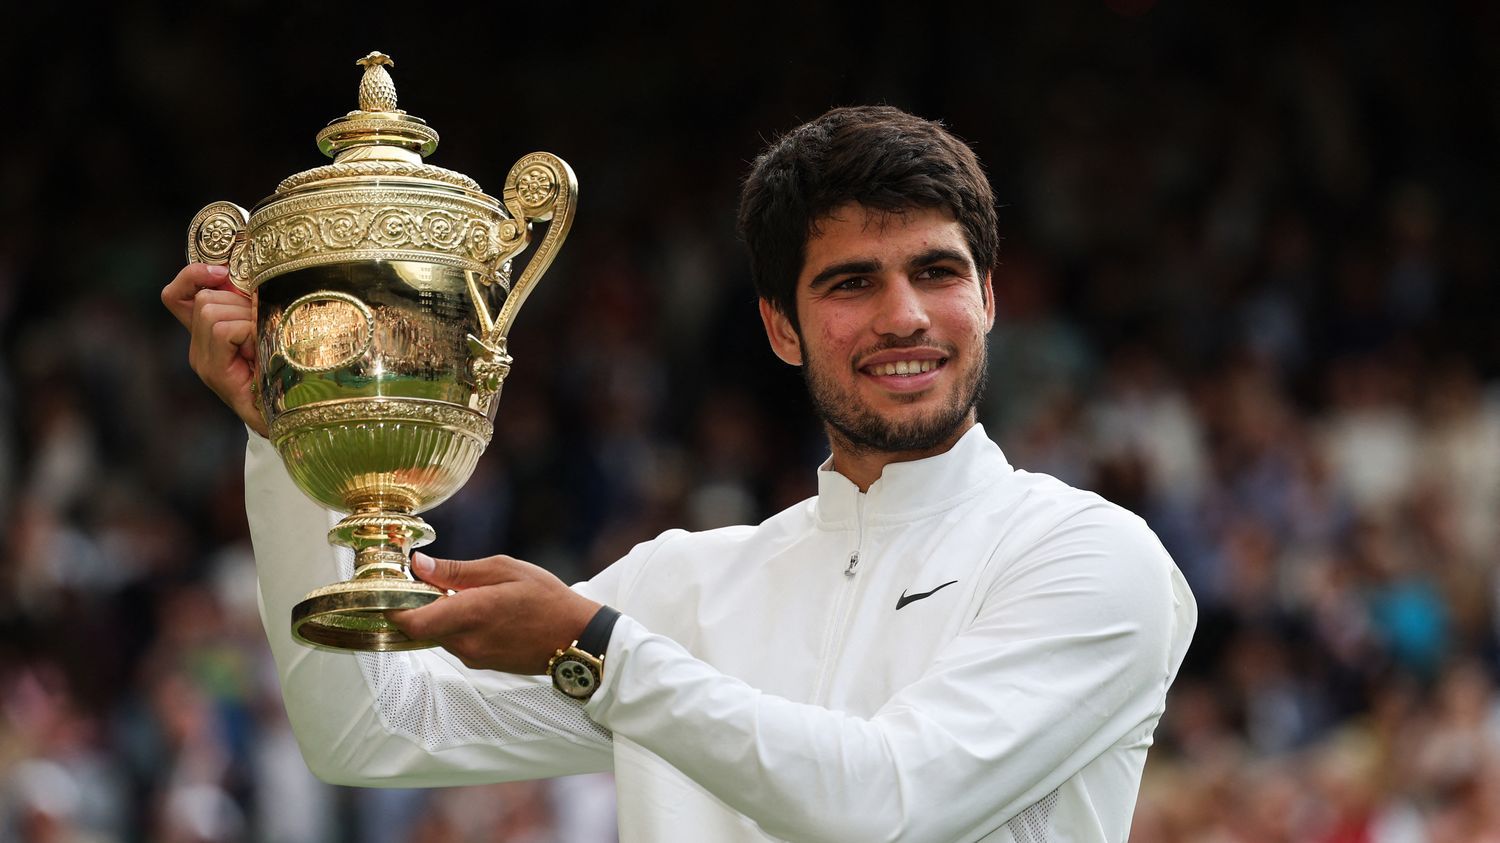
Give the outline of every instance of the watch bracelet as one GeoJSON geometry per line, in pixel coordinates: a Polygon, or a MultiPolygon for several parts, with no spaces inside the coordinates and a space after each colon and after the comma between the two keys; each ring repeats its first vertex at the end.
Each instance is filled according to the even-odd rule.
{"type": "Polygon", "coordinates": [[[602,605],[580,634],[574,646],[598,659],[603,660],[615,625],[622,613],[607,605],[602,605]]]}

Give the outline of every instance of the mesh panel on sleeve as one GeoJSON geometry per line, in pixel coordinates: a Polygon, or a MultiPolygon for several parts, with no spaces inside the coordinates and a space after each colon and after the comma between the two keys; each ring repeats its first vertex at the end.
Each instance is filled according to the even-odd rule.
{"type": "Polygon", "coordinates": [[[1045,843],[1049,840],[1050,818],[1059,798],[1058,790],[1055,790],[1012,819],[1007,826],[1018,843],[1045,843]]]}
{"type": "MultiPolygon", "coordinates": [[[[348,580],[353,576],[354,566],[354,552],[352,548],[337,546],[331,548],[334,552],[339,581],[348,580]]],[[[337,513],[330,513],[329,521],[332,528],[340,519],[337,513]]]]}
{"type": "MultiPolygon", "coordinates": [[[[587,742],[610,743],[612,734],[587,717],[579,704],[561,696],[549,685],[541,683],[485,695],[457,677],[438,677],[410,668],[408,655],[399,653],[358,653],[356,658],[375,698],[376,710],[387,730],[410,737],[428,751],[472,743],[502,744],[538,738],[560,736],[587,742]]],[[[336,546],[334,551],[341,580],[353,574],[353,550],[336,546]]],[[[330,513],[330,526],[340,520],[338,513],[330,513]]]]}
{"type": "Polygon", "coordinates": [[[484,695],[459,677],[435,677],[426,672],[412,669],[404,653],[362,653],[356,656],[372,691],[379,716],[389,731],[411,737],[428,752],[471,743],[502,744],[539,738],[560,736],[592,743],[610,743],[611,733],[590,719],[579,704],[561,696],[551,686],[542,683],[484,695]]]}

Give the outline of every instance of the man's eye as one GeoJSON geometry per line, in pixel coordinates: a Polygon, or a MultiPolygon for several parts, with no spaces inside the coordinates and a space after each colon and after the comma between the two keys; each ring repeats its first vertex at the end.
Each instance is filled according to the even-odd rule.
{"type": "Polygon", "coordinates": [[[869,286],[869,280],[863,277],[856,276],[844,279],[836,283],[833,287],[834,290],[853,290],[862,289],[869,286]]]}
{"type": "Polygon", "coordinates": [[[940,266],[933,266],[922,269],[918,274],[918,279],[931,280],[945,278],[957,275],[957,273],[948,267],[940,266]]]}

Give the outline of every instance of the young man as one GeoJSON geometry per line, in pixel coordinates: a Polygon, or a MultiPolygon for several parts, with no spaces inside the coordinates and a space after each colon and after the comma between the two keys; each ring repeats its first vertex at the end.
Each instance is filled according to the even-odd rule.
{"type": "MultiPolygon", "coordinates": [[[[740,216],[761,298],[760,313],[776,355],[803,370],[833,453],[818,472],[819,495],[752,527],[663,534],[573,590],[540,569],[502,555],[466,563],[418,557],[417,573],[457,594],[395,618],[411,636],[439,641],[446,650],[352,656],[317,652],[292,643],[285,619],[305,591],[348,574],[349,561],[322,542],[334,515],[309,503],[293,486],[268,442],[252,435],[247,455],[246,490],[265,621],[293,724],[310,767],[331,782],[370,785],[442,785],[614,770],[622,841],[714,840],[1117,841],[1126,839],[1145,754],[1195,623],[1195,603],[1177,570],[1143,521],[1091,494],[1012,468],[975,420],[995,302],[989,285],[997,241],[993,195],[973,153],[939,126],[890,108],[837,109],[783,137],[757,161],[744,189],[740,216]],[[564,695],[543,677],[550,655],[579,638],[578,648],[603,657],[602,682],[564,695]]],[[[196,290],[219,282],[204,267],[188,267],[162,294],[193,331],[193,368],[254,428],[245,345],[253,315],[232,293],[196,290]]]]}

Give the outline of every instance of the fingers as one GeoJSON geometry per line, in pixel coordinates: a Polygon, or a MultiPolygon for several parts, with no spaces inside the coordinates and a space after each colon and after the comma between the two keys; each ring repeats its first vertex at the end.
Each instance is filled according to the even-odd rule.
{"type": "Polygon", "coordinates": [[[189,315],[190,321],[198,307],[209,305],[215,305],[226,308],[236,308],[252,314],[254,310],[249,298],[244,296],[239,293],[221,289],[212,289],[204,288],[195,293],[189,315]]]}
{"type": "Polygon", "coordinates": [[[435,558],[423,553],[418,552],[413,554],[412,570],[421,580],[440,588],[458,590],[513,581],[520,578],[522,563],[508,556],[499,555],[471,561],[461,561],[435,558]]]}
{"type": "Polygon", "coordinates": [[[414,609],[387,612],[387,618],[413,640],[439,642],[452,649],[465,634],[472,633],[481,626],[479,615],[486,602],[478,591],[456,593],[437,600],[429,605],[414,609]]]}
{"type": "Polygon", "coordinates": [[[194,370],[211,388],[223,395],[223,376],[233,375],[231,382],[236,383],[249,372],[236,370],[253,359],[254,311],[247,301],[235,294],[219,291],[205,290],[196,295],[190,324],[191,334],[189,360],[194,370]]]}
{"type": "Polygon", "coordinates": [[[241,295],[221,290],[201,289],[194,296],[190,324],[189,363],[194,372],[251,428],[265,436],[266,427],[263,415],[256,407],[251,388],[255,375],[253,363],[255,356],[255,317],[253,304],[241,295]]]}
{"type": "Polygon", "coordinates": [[[231,283],[228,269],[224,266],[196,263],[184,267],[162,291],[161,297],[165,306],[190,332],[189,363],[194,372],[251,428],[262,435],[268,433],[264,416],[256,407],[251,388],[255,375],[255,310],[253,299],[231,283]]]}
{"type": "Polygon", "coordinates": [[[200,290],[223,290],[231,295],[244,296],[230,283],[228,267],[199,263],[186,266],[163,289],[161,295],[162,302],[184,327],[191,328],[195,298],[200,290]]]}
{"type": "Polygon", "coordinates": [[[241,321],[254,321],[255,315],[253,310],[243,299],[226,303],[213,297],[221,297],[238,298],[233,294],[215,291],[206,291],[200,294],[193,317],[193,327],[211,328],[213,324],[226,320],[241,321]]]}
{"type": "Polygon", "coordinates": [[[555,590],[539,581],[514,581],[458,591],[421,608],[386,612],[386,617],[412,640],[437,643],[469,667],[525,674],[543,673],[553,653],[578,637],[600,605],[562,586],[555,590]]]}
{"type": "Polygon", "coordinates": [[[226,345],[235,347],[239,356],[247,361],[247,364],[254,359],[253,343],[255,324],[253,319],[226,319],[212,323],[212,330],[215,343],[221,346],[226,345]]]}

